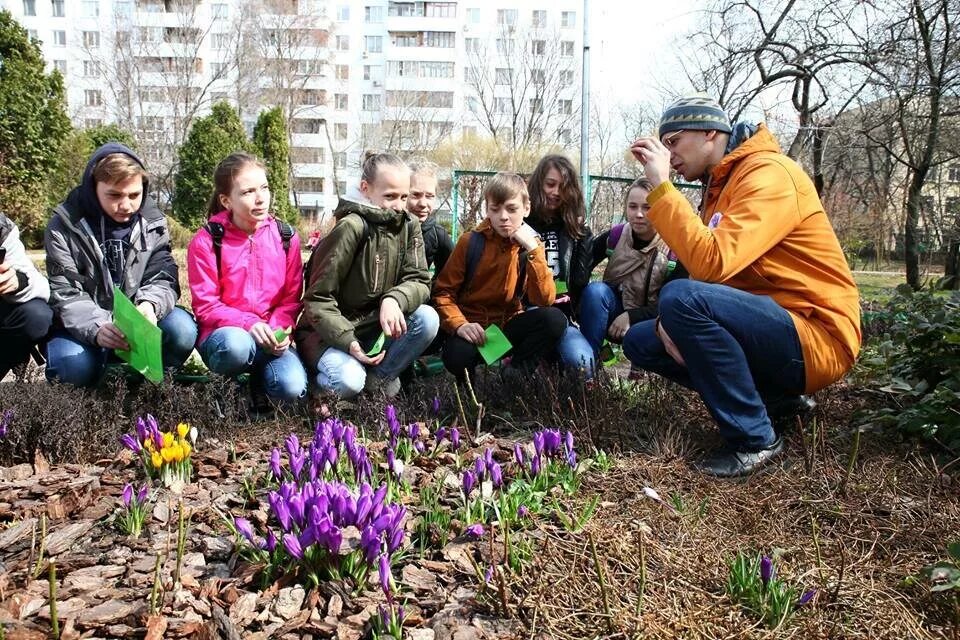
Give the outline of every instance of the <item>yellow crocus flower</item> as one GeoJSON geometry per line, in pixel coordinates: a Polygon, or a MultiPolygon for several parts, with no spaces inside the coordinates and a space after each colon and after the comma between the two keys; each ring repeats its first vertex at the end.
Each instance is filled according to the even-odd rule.
{"type": "Polygon", "coordinates": [[[177,426],[177,432],[180,438],[185,438],[188,433],[189,433],[190,429],[190,424],[181,422],[177,426]]]}
{"type": "Polygon", "coordinates": [[[186,458],[190,456],[192,449],[191,445],[186,441],[182,441],[180,445],[183,451],[183,457],[186,458]]]}
{"type": "Polygon", "coordinates": [[[163,444],[163,448],[167,448],[171,446],[174,442],[174,437],[173,433],[169,432],[164,432],[162,435],[163,444]]]}
{"type": "Polygon", "coordinates": [[[165,447],[161,450],[161,454],[164,462],[170,463],[175,460],[175,450],[173,446],[165,447]]]}
{"type": "Polygon", "coordinates": [[[157,468],[161,467],[163,463],[163,458],[159,452],[155,451],[151,453],[151,461],[154,467],[157,468]]]}

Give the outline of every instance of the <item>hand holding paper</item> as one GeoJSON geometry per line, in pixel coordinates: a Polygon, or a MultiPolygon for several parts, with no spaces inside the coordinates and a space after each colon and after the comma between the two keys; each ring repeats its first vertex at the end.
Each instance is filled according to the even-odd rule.
{"type": "Polygon", "coordinates": [[[494,324],[487,327],[485,332],[486,340],[484,344],[478,347],[479,352],[487,364],[491,365],[512,349],[512,345],[509,340],[498,326],[494,324]]]}
{"type": "MultiPolygon", "coordinates": [[[[128,349],[115,349],[117,355],[153,383],[160,383],[163,379],[162,354],[162,331],[142,314],[118,287],[114,287],[114,323],[102,325],[101,330],[105,340],[111,342],[116,340],[118,333],[121,340],[125,339],[128,349]]],[[[101,341],[101,334],[98,333],[97,340],[101,341]]]]}

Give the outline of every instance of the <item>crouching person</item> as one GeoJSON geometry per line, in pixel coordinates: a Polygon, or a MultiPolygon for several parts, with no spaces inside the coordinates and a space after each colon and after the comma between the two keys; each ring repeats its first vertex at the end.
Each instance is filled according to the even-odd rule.
{"type": "Polygon", "coordinates": [[[510,368],[522,370],[535,366],[537,361],[555,350],[568,325],[564,313],[553,305],[556,295],[553,273],[546,261],[544,246],[532,228],[523,222],[530,212],[530,201],[525,182],[516,173],[497,173],[488,183],[484,192],[486,219],[472,232],[461,237],[434,287],[434,303],[440,316],[442,329],[448,336],[444,344],[442,356],[445,367],[461,381],[481,362],[478,347],[486,343],[486,328],[496,323],[512,344],[510,368]],[[524,296],[536,307],[523,311],[521,300],[524,296]]]}
{"type": "Polygon", "coordinates": [[[233,153],[220,162],[214,174],[215,192],[208,207],[209,222],[197,232],[188,247],[187,268],[194,309],[200,329],[199,350],[202,359],[211,371],[228,377],[249,372],[252,406],[255,411],[269,410],[269,405],[264,396],[279,400],[293,400],[306,395],[307,381],[305,369],[291,343],[291,332],[301,311],[302,263],[299,238],[292,226],[278,221],[270,215],[271,196],[263,162],[246,153],[233,153]]]}
{"type": "Polygon", "coordinates": [[[364,391],[382,391],[388,398],[400,392],[399,374],[424,352],[437,334],[439,323],[436,311],[426,304],[429,297],[430,276],[426,263],[419,221],[404,210],[410,187],[410,170],[402,160],[390,154],[368,154],[364,161],[360,186],[363,202],[341,200],[335,213],[337,222],[333,230],[319,242],[308,263],[304,310],[295,335],[303,357],[320,390],[348,399],[364,391]]]}
{"type": "Polygon", "coordinates": [[[92,386],[98,382],[113,349],[129,350],[126,338],[113,322],[112,311],[115,284],[162,332],[162,357],[165,368],[183,365],[193,348],[197,333],[196,324],[188,312],[175,306],[180,294],[177,266],[171,252],[169,231],[165,217],[146,192],[148,185],[147,173],[141,160],[129,149],[117,143],[108,143],[95,151],[84,172],[82,181],[54,211],[45,233],[46,265],[51,290],[50,303],[54,313],[54,327],[47,348],[47,379],[85,387],[92,386]]]}
{"type": "Polygon", "coordinates": [[[0,343],[3,347],[0,351],[0,381],[12,369],[26,362],[35,346],[46,337],[52,323],[52,311],[47,303],[49,296],[49,284],[27,255],[19,236],[19,230],[12,221],[0,212],[0,343]]]}

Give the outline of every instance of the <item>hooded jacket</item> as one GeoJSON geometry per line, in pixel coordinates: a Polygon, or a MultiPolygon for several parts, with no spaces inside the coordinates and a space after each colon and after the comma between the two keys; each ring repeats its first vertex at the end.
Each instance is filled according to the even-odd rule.
{"type": "Polygon", "coordinates": [[[515,297],[518,274],[518,259],[528,259],[524,297],[536,306],[552,306],[556,296],[553,272],[547,264],[542,242],[532,252],[523,252],[520,246],[495,232],[488,220],[484,220],[470,233],[462,234],[444,270],[440,274],[434,286],[433,302],[441,321],[441,329],[450,334],[455,334],[460,325],[475,321],[485,328],[492,324],[503,325],[522,311],[521,300],[515,297]],[[483,234],[485,238],[484,248],[470,283],[463,290],[469,241],[473,233],[483,234]]]}
{"type": "Polygon", "coordinates": [[[307,287],[304,296],[304,308],[295,335],[296,342],[306,364],[312,369],[326,349],[331,346],[348,353],[352,341],[375,338],[379,333],[379,309],[383,297],[393,298],[406,316],[429,299],[430,276],[425,260],[420,223],[415,217],[405,212],[377,208],[369,205],[341,199],[335,212],[337,223],[315,248],[306,268],[307,287]]]}
{"type": "Polygon", "coordinates": [[[10,264],[16,273],[18,284],[17,290],[1,297],[4,302],[15,304],[20,304],[36,298],[41,299],[46,302],[49,298],[50,290],[48,281],[39,271],[27,254],[24,246],[20,239],[19,231],[15,223],[0,212],[0,247],[5,251],[5,256],[0,262],[10,264]]]}
{"type": "Polygon", "coordinates": [[[434,273],[439,274],[449,258],[454,247],[451,237],[447,232],[437,221],[435,215],[431,215],[421,225],[421,232],[423,237],[425,256],[428,267],[434,266],[434,273]]]}
{"type": "Polygon", "coordinates": [[[253,233],[249,234],[235,225],[229,211],[221,211],[209,219],[224,226],[219,274],[212,236],[205,227],[198,230],[189,244],[187,252],[187,269],[193,309],[199,328],[198,344],[202,344],[213,331],[222,327],[238,327],[248,331],[257,322],[265,322],[273,329],[293,327],[300,313],[303,276],[299,235],[293,234],[286,254],[277,225],[272,217],[260,224],[253,233]]]}
{"type": "Polygon", "coordinates": [[[109,143],[97,149],[86,166],[81,184],[72,190],[64,202],[56,207],[45,231],[46,267],[50,283],[50,304],[57,320],[73,337],[87,344],[95,344],[97,332],[102,325],[112,321],[113,287],[115,283],[135,304],[147,301],[153,304],[158,319],[164,318],[173,308],[180,294],[177,265],[171,253],[169,233],[165,217],[147,193],[149,183],[144,179],[141,207],[133,216],[128,238],[129,248],[123,257],[121,282],[114,283],[102,248],[104,239],[101,226],[95,230],[89,220],[99,220],[105,215],[97,198],[93,170],[100,160],[113,153],[124,153],[143,166],[142,162],[129,148],[117,143],[109,143]]]}
{"type": "Polygon", "coordinates": [[[804,358],[807,393],[814,392],[837,380],[851,368],[861,345],[859,294],[848,265],[813,184],[801,167],[782,153],[773,135],[761,124],[756,133],[723,157],[710,173],[700,217],[682,194],[667,180],[649,194],[649,219],[689,272],[691,278],[706,282],[719,283],[759,295],[769,296],[792,315],[798,334],[804,358]],[[707,226],[712,219],[717,221],[714,229],[707,226]]]}

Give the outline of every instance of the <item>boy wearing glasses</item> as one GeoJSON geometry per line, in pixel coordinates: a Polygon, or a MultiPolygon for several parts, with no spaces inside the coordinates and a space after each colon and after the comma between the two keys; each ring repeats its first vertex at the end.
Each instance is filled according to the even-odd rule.
{"type": "Polygon", "coordinates": [[[690,273],[690,279],[669,282],[660,293],[658,318],[632,326],[624,339],[624,351],[635,366],[652,371],[698,391],[718,425],[726,445],[699,464],[704,473],[722,477],[746,475],[783,451],[785,441],[777,429],[808,415],[816,404],[802,394],[812,393],[839,379],[851,368],[861,343],[858,292],[840,246],[810,178],[798,164],[780,152],[778,143],[764,125],[732,124],[718,103],[708,96],[696,95],[679,100],[663,112],[657,138],[641,138],[630,147],[654,188],[648,196],[650,222],[690,273]],[[699,180],[705,185],[698,213],[668,179],[671,169],[688,181],[699,180]]]}

